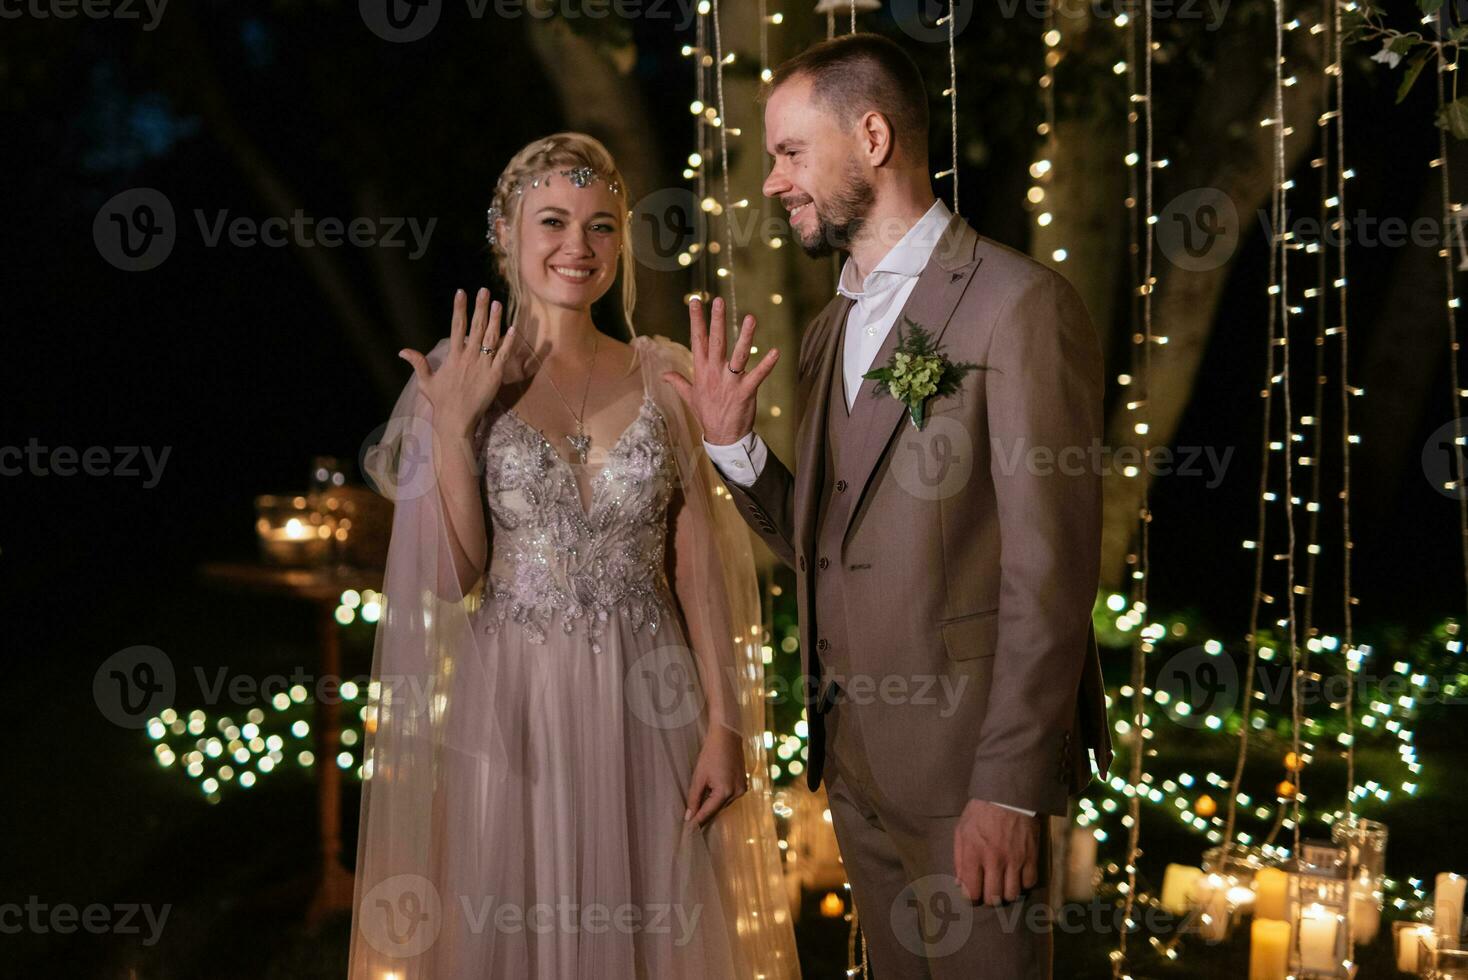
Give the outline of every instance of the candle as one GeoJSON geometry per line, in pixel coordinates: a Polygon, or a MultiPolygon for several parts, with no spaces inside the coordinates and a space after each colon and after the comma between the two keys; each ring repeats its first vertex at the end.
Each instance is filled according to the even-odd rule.
{"type": "Polygon", "coordinates": [[[1090,901],[1095,893],[1094,885],[1097,850],[1097,840],[1092,829],[1077,826],[1071,828],[1064,881],[1064,896],[1067,901],[1090,901]]]}
{"type": "Polygon", "coordinates": [[[845,911],[844,901],[834,892],[828,892],[821,901],[820,910],[823,917],[834,918],[841,917],[845,911]]]}
{"type": "Polygon", "coordinates": [[[1252,924],[1248,980],[1286,980],[1292,927],[1288,922],[1266,918],[1255,918],[1252,924]]]}
{"type": "Polygon", "coordinates": [[[1447,945],[1455,948],[1460,937],[1465,895],[1465,886],[1468,886],[1468,879],[1456,874],[1444,872],[1437,875],[1434,902],[1434,926],[1438,938],[1448,940],[1447,945]]]}
{"type": "Polygon", "coordinates": [[[1288,919],[1288,873],[1280,869],[1265,867],[1256,872],[1254,879],[1255,900],[1254,913],[1256,917],[1279,920],[1283,921],[1288,919]]]}
{"type": "Polygon", "coordinates": [[[1416,974],[1419,970],[1419,952],[1421,945],[1425,943],[1430,948],[1435,948],[1435,936],[1432,925],[1424,923],[1396,922],[1393,927],[1396,946],[1396,964],[1399,971],[1410,974],[1416,974]]]}
{"type": "Polygon", "coordinates": [[[1169,864],[1165,870],[1160,901],[1163,908],[1174,915],[1184,915],[1189,911],[1194,886],[1204,875],[1203,869],[1179,864],[1169,864]]]}
{"type": "Polygon", "coordinates": [[[1214,942],[1223,940],[1226,936],[1229,923],[1228,890],[1229,882],[1220,875],[1210,874],[1197,881],[1194,893],[1194,903],[1199,910],[1198,920],[1198,933],[1205,941],[1214,942]]]}
{"type": "Polygon", "coordinates": [[[1378,933],[1381,920],[1381,901],[1370,878],[1364,873],[1353,882],[1352,893],[1351,934],[1353,942],[1369,944],[1374,941],[1378,933]]]}
{"type": "Polygon", "coordinates": [[[1227,897],[1230,908],[1240,915],[1247,914],[1252,910],[1255,899],[1255,893],[1251,888],[1241,885],[1235,885],[1227,890],[1227,897]]]}
{"type": "Polygon", "coordinates": [[[1338,914],[1318,904],[1313,904],[1302,910],[1300,918],[1300,948],[1302,970],[1333,973],[1340,962],[1336,946],[1338,923],[1338,914]]]}

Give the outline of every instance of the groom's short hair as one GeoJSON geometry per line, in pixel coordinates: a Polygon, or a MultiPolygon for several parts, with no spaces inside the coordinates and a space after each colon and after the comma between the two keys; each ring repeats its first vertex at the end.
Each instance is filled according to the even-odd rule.
{"type": "Polygon", "coordinates": [[[845,125],[853,121],[859,113],[875,110],[886,116],[893,127],[896,143],[914,160],[927,160],[929,115],[926,87],[916,63],[898,43],[873,33],[856,33],[838,36],[816,44],[778,66],[761,94],[764,100],[783,84],[798,78],[810,79],[813,94],[834,111],[845,125]]]}

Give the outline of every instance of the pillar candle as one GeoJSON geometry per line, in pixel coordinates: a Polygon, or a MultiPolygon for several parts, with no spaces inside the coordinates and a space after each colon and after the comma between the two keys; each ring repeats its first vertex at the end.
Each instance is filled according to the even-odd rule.
{"type": "Polygon", "coordinates": [[[1225,939],[1229,923],[1229,912],[1227,896],[1230,882],[1216,874],[1209,874],[1198,880],[1194,893],[1194,904],[1198,909],[1198,933],[1204,941],[1216,942],[1225,939]]]}
{"type": "Polygon", "coordinates": [[[1336,944],[1339,923],[1337,913],[1316,903],[1303,909],[1300,916],[1300,934],[1301,967],[1306,971],[1333,973],[1339,965],[1336,944]]]}
{"type": "Polygon", "coordinates": [[[1288,920],[1288,873],[1280,869],[1267,867],[1256,872],[1254,879],[1255,902],[1254,913],[1256,917],[1279,920],[1288,920]]]}
{"type": "Polygon", "coordinates": [[[1434,927],[1438,937],[1449,941],[1448,945],[1455,948],[1460,936],[1464,908],[1465,888],[1468,884],[1468,879],[1456,874],[1444,872],[1437,875],[1434,902],[1434,927]]]}
{"type": "Polygon", "coordinates": [[[1204,873],[1200,868],[1177,864],[1169,864],[1165,871],[1160,901],[1163,908],[1170,913],[1176,915],[1183,915],[1188,912],[1194,887],[1204,873]]]}
{"type": "Polygon", "coordinates": [[[1431,947],[1436,943],[1432,925],[1421,923],[1398,923],[1394,932],[1396,943],[1396,959],[1397,969],[1403,973],[1416,974],[1419,969],[1419,944],[1424,941],[1431,947]]]}
{"type": "Polygon", "coordinates": [[[1353,942],[1366,944],[1373,943],[1380,928],[1382,907],[1371,879],[1363,874],[1361,878],[1356,879],[1352,886],[1351,932],[1353,942]]]}
{"type": "Polygon", "coordinates": [[[1252,924],[1248,980],[1285,980],[1287,975],[1291,930],[1290,924],[1284,921],[1256,917],[1252,924]]]}
{"type": "Polygon", "coordinates": [[[1064,883],[1064,894],[1067,901],[1090,901],[1094,896],[1094,874],[1096,865],[1097,843],[1093,830],[1085,827],[1073,827],[1070,834],[1064,883]]]}

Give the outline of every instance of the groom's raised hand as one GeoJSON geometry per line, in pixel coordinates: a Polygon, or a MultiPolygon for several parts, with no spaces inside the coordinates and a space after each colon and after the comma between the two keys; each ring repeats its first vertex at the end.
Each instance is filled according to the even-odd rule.
{"type": "Polygon", "coordinates": [[[694,377],[690,380],[672,371],[663,375],[694,412],[700,423],[705,441],[712,445],[728,445],[737,442],[753,430],[759,386],[773,369],[779,357],[778,349],[771,348],[751,370],[746,371],[756,325],[755,316],[746,314],[732,351],[726,353],[725,310],[722,298],[713,299],[708,321],[702,302],[696,298],[689,304],[690,338],[694,377]]]}
{"type": "Polygon", "coordinates": [[[970,800],[956,824],[954,838],[954,856],[955,874],[971,901],[992,905],[1017,901],[1023,892],[1035,887],[1039,879],[1039,837],[1040,819],[984,800],[970,800]]]}

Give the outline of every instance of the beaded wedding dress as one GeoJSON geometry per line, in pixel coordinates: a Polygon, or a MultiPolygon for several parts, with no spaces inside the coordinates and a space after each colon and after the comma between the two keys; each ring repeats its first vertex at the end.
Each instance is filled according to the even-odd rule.
{"type": "Polygon", "coordinates": [[[425,402],[406,390],[395,415],[405,423],[383,440],[398,495],[386,591],[388,614],[380,628],[373,672],[379,695],[363,808],[350,976],[368,978],[472,977],[511,980],[661,980],[799,977],[793,933],[781,877],[764,750],[759,617],[747,534],[704,458],[695,422],[661,375],[666,369],[691,374],[687,350],[659,337],[633,339],[645,391],[637,416],[604,454],[584,500],[571,466],[543,435],[513,411],[491,406],[474,438],[492,544],[488,571],[478,596],[443,597],[445,538],[436,493],[411,491],[424,466],[422,451],[411,473],[403,461],[423,448],[425,402]],[[724,684],[736,711],[751,788],[704,827],[683,819],[693,768],[708,730],[706,684],[724,684]],[[689,636],[717,637],[722,665],[717,679],[702,677],[689,636]]]}

